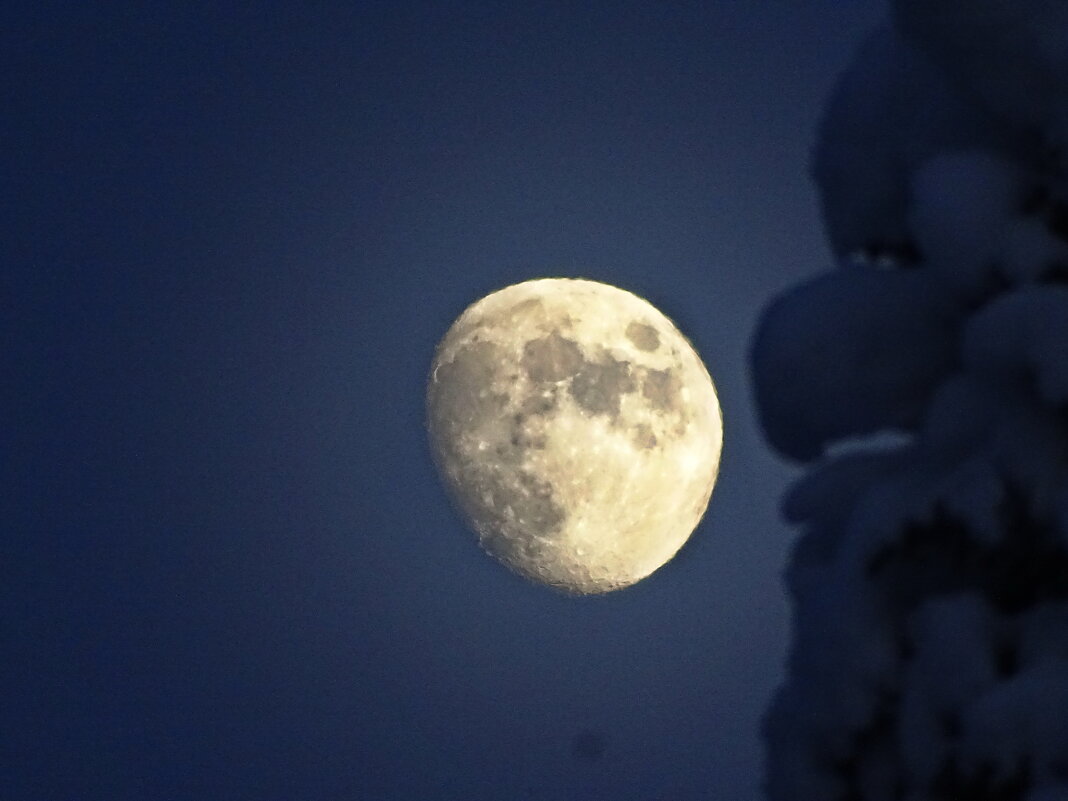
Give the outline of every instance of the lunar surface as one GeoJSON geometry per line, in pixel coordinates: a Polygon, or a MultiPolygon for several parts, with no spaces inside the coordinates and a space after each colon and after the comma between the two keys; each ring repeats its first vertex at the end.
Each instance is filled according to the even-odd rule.
{"type": "Polygon", "coordinates": [[[713,382],[693,347],[668,318],[646,301],[622,289],[589,280],[551,278],[525,282],[497,291],[470,306],[455,322],[437,348],[428,384],[427,415],[432,451],[446,487],[486,551],[523,576],[572,594],[602,593],[640,581],[671,559],[691,534],[705,512],[717,475],[722,439],[721,414],[713,382]]]}

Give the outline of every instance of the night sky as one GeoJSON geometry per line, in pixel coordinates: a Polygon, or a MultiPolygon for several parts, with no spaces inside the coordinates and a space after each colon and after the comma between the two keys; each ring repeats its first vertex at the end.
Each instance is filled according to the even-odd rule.
{"type": "Polygon", "coordinates": [[[758,312],[776,291],[831,265],[806,162],[824,99],[857,43],[884,11],[875,1],[603,3],[8,4],[0,14],[3,101],[0,248],[2,541],[0,799],[54,801],[204,799],[756,801],[762,776],[758,722],[782,672],[790,615],[780,578],[792,534],[777,515],[778,497],[793,470],[770,454],[755,422],[745,355],[758,312]],[[426,375],[436,342],[467,304],[503,285],[547,275],[597,278],[651,300],[691,338],[718,384],[726,428],[721,476],[705,519],[676,559],[636,587],[597,598],[569,598],[526,583],[483,554],[448,502],[430,460],[422,411],[426,375]]]}

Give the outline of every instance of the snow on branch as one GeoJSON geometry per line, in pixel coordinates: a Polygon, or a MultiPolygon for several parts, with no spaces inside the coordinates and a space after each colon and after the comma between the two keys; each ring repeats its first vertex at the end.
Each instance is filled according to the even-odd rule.
{"type": "Polygon", "coordinates": [[[794,603],[794,629],[787,676],[765,718],[769,801],[1068,801],[1068,5],[1061,0],[894,0],[892,20],[866,40],[828,101],[813,152],[813,172],[837,266],[774,299],[764,311],[750,352],[755,399],[767,439],[782,455],[806,462],[808,470],[783,499],[783,513],[802,530],[785,576],[794,603]],[[893,446],[863,447],[864,440],[894,432],[893,446]]]}

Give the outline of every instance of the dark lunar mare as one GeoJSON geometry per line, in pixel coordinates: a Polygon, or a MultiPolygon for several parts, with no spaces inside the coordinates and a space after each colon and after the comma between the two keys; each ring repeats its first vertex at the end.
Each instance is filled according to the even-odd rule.
{"type": "MultiPolygon", "coordinates": [[[[504,348],[489,342],[475,341],[457,350],[453,359],[438,366],[428,388],[428,420],[435,453],[445,455],[443,469],[452,498],[466,518],[476,522],[482,545],[491,553],[523,573],[526,565],[544,563],[547,545],[566,521],[566,511],[553,497],[552,485],[519,467],[525,449],[539,446],[523,424],[529,415],[541,412],[534,409],[513,415],[514,426],[509,440],[496,442],[491,452],[478,451],[474,446],[479,430],[507,417],[508,395],[494,391],[504,362],[504,348]]],[[[547,360],[534,367],[553,375],[569,357],[566,344],[551,340],[543,348],[547,360]]],[[[548,412],[555,406],[554,398],[542,398],[534,408],[548,412]]]]}

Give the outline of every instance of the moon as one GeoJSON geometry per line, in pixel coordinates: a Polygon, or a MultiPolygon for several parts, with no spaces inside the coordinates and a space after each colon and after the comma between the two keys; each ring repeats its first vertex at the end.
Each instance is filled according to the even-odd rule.
{"type": "Polygon", "coordinates": [[[644,299],[617,287],[585,279],[549,278],[521,282],[492,293],[467,308],[439,342],[431,368],[426,401],[430,446],[445,487],[485,551],[522,576],[572,595],[611,592],[638,582],[669,561],[690,536],[706,510],[718,472],[723,433],[721,412],[713,381],[692,345],[669,319],[644,299]]]}

